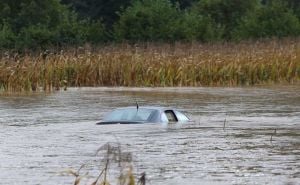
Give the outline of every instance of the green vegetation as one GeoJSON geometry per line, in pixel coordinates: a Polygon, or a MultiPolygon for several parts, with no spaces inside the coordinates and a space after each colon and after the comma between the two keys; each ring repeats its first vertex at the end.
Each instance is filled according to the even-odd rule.
{"type": "Polygon", "coordinates": [[[0,5],[0,50],[13,49],[18,51],[55,48],[59,49],[69,46],[73,47],[91,44],[95,46],[110,42],[161,42],[192,41],[211,42],[218,41],[230,41],[279,37],[298,37],[300,33],[300,2],[296,0],[113,0],[46,0],[42,1],[36,0],[1,0],[0,5]]]}
{"type": "Polygon", "coordinates": [[[299,81],[299,42],[297,38],[300,34],[300,2],[296,0],[113,0],[1,0],[0,5],[0,91],[12,92],[17,91],[36,91],[41,89],[48,91],[69,86],[217,86],[230,86],[251,85],[271,83],[293,83],[299,81]]]}
{"type": "Polygon", "coordinates": [[[82,48],[75,50],[62,51],[60,54],[48,53],[42,53],[36,56],[29,53],[23,55],[4,53],[0,59],[0,87],[2,91],[11,92],[34,91],[42,90],[49,91],[67,86],[141,86],[242,86],[262,84],[289,83],[298,83],[300,79],[300,74],[299,41],[284,40],[280,41],[271,40],[264,42],[248,42],[237,44],[230,43],[220,44],[174,44],[170,45],[166,44],[154,45],[149,44],[145,45],[136,45],[132,47],[127,45],[108,46],[92,50],[82,48]]]}
{"type": "Polygon", "coordinates": [[[179,24],[180,13],[178,9],[174,8],[170,1],[153,0],[149,0],[147,1],[135,1],[132,6],[128,8],[121,14],[120,19],[115,28],[116,38],[123,40],[123,39],[133,41],[146,41],[169,40],[176,40],[179,30],[179,24]]]}
{"type": "Polygon", "coordinates": [[[4,0],[0,2],[0,45],[1,48],[18,49],[18,50],[25,49],[44,49],[47,47],[57,47],[67,45],[71,45],[82,44],[86,42],[94,41],[94,36],[97,41],[104,39],[104,26],[99,21],[79,20],[77,17],[76,13],[70,11],[67,7],[63,5],[57,0],[44,0],[46,1],[31,0],[24,1],[16,0],[12,1],[4,0]]]}
{"type": "Polygon", "coordinates": [[[241,39],[248,38],[258,38],[277,37],[298,36],[300,32],[300,25],[299,20],[292,10],[288,8],[284,2],[278,1],[272,1],[266,6],[264,6],[254,11],[249,12],[248,15],[243,18],[237,28],[235,33],[237,38],[241,39]]]}

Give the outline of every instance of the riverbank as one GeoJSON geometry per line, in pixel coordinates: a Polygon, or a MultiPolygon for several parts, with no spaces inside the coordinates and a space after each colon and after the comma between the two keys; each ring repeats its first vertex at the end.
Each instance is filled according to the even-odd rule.
{"type": "Polygon", "coordinates": [[[266,84],[291,84],[300,82],[300,41],[296,40],[272,40],[274,41],[255,42],[211,44],[202,44],[192,43],[186,44],[182,43],[174,44],[159,44],[111,45],[96,49],[81,48],[75,49],[70,49],[58,52],[53,52],[49,51],[38,54],[12,54],[8,52],[2,52],[0,62],[0,91],[11,92],[34,91],[51,91],[69,87],[95,86],[120,86],[151,87],[202,86],[248,86],[266,84]]]}

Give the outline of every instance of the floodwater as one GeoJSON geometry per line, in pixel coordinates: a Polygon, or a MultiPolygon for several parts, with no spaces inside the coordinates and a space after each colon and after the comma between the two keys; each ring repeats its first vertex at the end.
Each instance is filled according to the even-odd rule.
{"type": "MultiPolygon", "coordinates": [[[[79,169],[81,165],[86,164],[79,172],[83,175],[89,170],[88,177],[83,180],[84,184],[93,180],[99,173],[104,165],[100,155],[95,155],[97,150],[108,142],[120,144],[122,151],[131,153],[133,170],[135,174],[146,173],[147,183],[151,185],[214,184],[300,184],[300,85],[282,86],[247,88],[83,88],[79,89],[75,88],[49,94],[40,93],[23,95],[0,96],[0,184],[57,185],[73,184],[76,178],[63,172],[69,169],[79,169]],[[94,125],[106,113],[116,107],[134,105],[136,100],[141,105],[152,105],[171,106],[185,111],[194,122],[183,125],[94,125]]],[[[116,165],[111,164],[110,169],[112,175],[116,173],[116,165]]],[[[110,177],[109,181],[115,181],[110,177]]]]}

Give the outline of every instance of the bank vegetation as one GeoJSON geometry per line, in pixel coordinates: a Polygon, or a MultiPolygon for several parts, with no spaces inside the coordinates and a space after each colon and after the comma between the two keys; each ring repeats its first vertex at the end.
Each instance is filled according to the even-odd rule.
{"type": "Polygon", "coordinates": [[[107,45],[97,49],[92,49],[88,47],[75,48],[56,51],[49,50],[37,53],[33,52],[22,53],[2,52],[0,57],[0,88],[2,92],[51,91],[69,87],[82,87],[87,86],[91,87],[108,86],[151,87],[165,87],[190,86],[194,87],[211,86],[249,86],[265,84],[289,84],[298,83],[300,79],[300,40],[290,39],[283,40],[274,40],[250,42],[209,44],[191,43],[176,43],[172,44],[154,43],[142,43],[131,45],[127,44],[107,45]]]}

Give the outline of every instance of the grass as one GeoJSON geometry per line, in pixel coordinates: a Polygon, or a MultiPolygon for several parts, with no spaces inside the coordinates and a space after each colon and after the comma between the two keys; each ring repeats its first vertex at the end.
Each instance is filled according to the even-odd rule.
{"type": "MultiPolygon", "coordinates": [[[[75,177],[73,185],[87,184],[92,185],[111,185],[109,178],[110,168],[112,167],[120,172],[117,175],[117,185],[146,185],[146,173],[142,173],[139,177],[135,176],[133,172],[133,167],[132,162],[133,164],[132,154],[129,152],[122,152],[120,143],[107,143],[98,149],[96,156],[100,154],[100,164],[102,164],[98,170],[97,176],[90,175],[91,167],[87,164],[82,165],[78,170],[68,169],[62,173],[65,174],[71,175],[75,177]],[[86,171],[83,175],[81,171],[86,171]]],[[[99,161],[92,160],[92,163],[98,164],[99,161]]]]}
{"type": "Polygon", "coordinates": [[[2,52],[0,60],[0,91],[9,92],[48,91],[59,90],[59,88],[89,86],[93,87],[100,86],[145,86],[150,87],[157,86],[161,87],[168,86],[247,86],[263,84],[275,84],[282,83],[287,84],[298,83],[300,79],[300,40],[285,39],[287,40],[274,40],[254,42],[209,44],[189,43],[162,44],[146,43],[137,44],[133,46],[125,44],[115,45],[109,45],[101,48],[93,49],[77,48],[79,49],[68,49],[57,53],[53,52],[35,54],[37,53],[16,54],[9,52],[2,52]]]}

